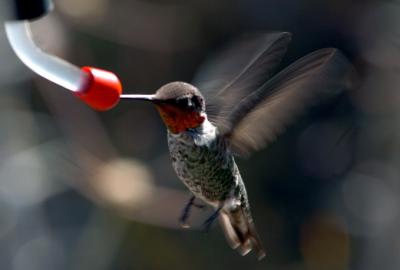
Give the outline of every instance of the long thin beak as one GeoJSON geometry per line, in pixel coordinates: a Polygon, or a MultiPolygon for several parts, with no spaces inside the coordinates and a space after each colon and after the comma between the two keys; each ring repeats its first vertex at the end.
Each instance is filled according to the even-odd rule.
{"type": "Polygon", "coordinates": [[[140,100],[156,102],[158,100],[155,97],[155,95],[144,95],[128,94],[127,94],[120,95],[120,98],[123,99],[127,99],[140,100]]]}

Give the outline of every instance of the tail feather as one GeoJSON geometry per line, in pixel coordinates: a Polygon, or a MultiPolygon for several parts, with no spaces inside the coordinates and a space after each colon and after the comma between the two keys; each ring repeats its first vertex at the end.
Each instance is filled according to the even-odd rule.
{"type": "Polygon", "coordinates": [[[231,224],[229,217],[226,213],[222,212],[221,212],[219,216],[219,220],[229,245],[230,245],[232,249],[236,249],[237,248],[241,245],[241,241],[239,239],[238,235],[231,224]]]}
{"type": "Polygon", "coordinates": [[[237,249],[242,256],[247,254],[254,249],[257,253],[258,259],[260,260],[265,257],[265,251],[263,247],[260,239],[256,231],[253,221],[248,219],[241,208],[236,211],[221,211],[219,218],[220,223],[223,230],[226,238],[229,244],[233,249],[237,249]]]}

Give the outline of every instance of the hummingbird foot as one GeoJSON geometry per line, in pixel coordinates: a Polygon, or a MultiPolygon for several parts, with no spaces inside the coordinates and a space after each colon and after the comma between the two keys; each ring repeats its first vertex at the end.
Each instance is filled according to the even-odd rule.
{"type": "Polygon", "coordinates": [[[206,207],[206,205],[204,204],[193,203],[192,205],[197,208],[200,209],[205,209],[206,207]]]}
{"type": "Polygon", "coordinates": [[[205,207],[205,205],[195,203],[196,196],[192,196],[182,211],[182,213],[179,219],[180,224],[182,228],[186,228],[184,229],[190,228],[190,226],[187,222],[187,221],[189,218],[192,206],[202,209],[206,208],[205,207]]]}
{"type": "Polygon", "coordinates": [[[223,204],[221,204],[209,218],[203,223],[202,227],[205,232],[208,232],[210,229],[213,223],[218,217],[222,208],[223,208],[223,204]]]}

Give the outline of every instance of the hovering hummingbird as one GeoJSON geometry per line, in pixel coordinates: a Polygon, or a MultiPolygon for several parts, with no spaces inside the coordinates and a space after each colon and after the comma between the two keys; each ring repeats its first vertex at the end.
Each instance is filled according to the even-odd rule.
{"type": "Polygon", "coordinates": [[[254,224],[244,183],[235,161],[234,155],[246,155],[265,146],[274,140],[278,134],[308,106],[319,100],[335,95],[345,88],[351,66],[346,59],[338,50],[331,48],[318,50],[305,56],[272,77],[274,70],[285,53],[291,38],[290,33],[279,32],[252,36],[243,38],[225,51],[214,61],[203,67],[193,85],[183,82],[172,82],[161,87],[154,95],[122,95],[121,99],[141,100],[148,101],[154,104],[168,130],[168,144],[173,167],[177,175],[194,195],[184,209],[180,221],[185,228],[190,209],[195,203],[195,197],[200,199],[215,209],[213,215],[204,222],[206,227],[218,218],[229,244],[244,256],[254,248],[260,260],[266,255],[254,224]]]}

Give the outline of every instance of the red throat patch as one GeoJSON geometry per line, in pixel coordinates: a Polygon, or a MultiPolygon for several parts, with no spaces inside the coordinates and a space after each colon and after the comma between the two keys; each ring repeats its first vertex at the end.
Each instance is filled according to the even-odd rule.
{"type": "Polygon", "coordinates": [[[187,130],[188,129],[195,128],[199,126],[204,122],[205,118],[199,112],[191,111],[185,111],[170,105],[165,104],[161,104],[156,106],[164,122],[168,128],[172,133],[179,133],[187,130]]]}

